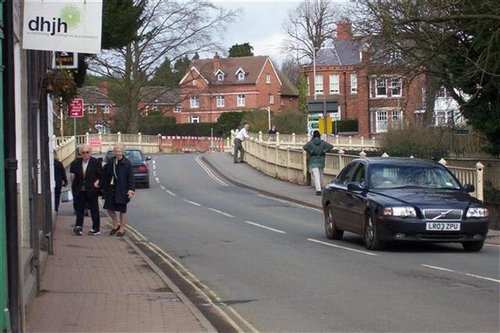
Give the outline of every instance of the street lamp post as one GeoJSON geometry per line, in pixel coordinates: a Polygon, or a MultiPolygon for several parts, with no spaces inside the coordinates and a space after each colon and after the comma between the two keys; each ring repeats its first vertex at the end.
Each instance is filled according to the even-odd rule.
{"type": "Polygon", "coordinates": [[[316,76],[316,48],[313,44],[313,78],[312,82],[313,88],[313,92],[314,100],[318,99],[317,98],[316,88],[315,84],[316,76]]]}
{"type": "Polygon", "coordinates": [[[268,130],[271,130],[271,108],[269,105],[266,109],[268,114],[268,130]]]}

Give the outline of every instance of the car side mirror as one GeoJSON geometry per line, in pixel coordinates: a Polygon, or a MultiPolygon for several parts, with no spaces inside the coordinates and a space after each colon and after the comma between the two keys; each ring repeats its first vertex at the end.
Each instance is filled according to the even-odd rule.
{"type": "Polygon", "coordinates": [[[464,183],[463,188],[467,193],[471,193],[475,191],[475,189],[474,185],[470,184],[465,184],[464,183]]]}
{"type": "Polygon", "coordinates": [[[354,183],[348,183],[347,186],[348,191],[359,192],[364,191],[365,189],[365,188],[361,183],[357,182],[352,182],[354,183]]]}
{"type": "Polygon", "coordinates": [[[150,156],[146,156],[145,160],[148,161],[152,160],[151,159],[151,157],[150,156]]]}

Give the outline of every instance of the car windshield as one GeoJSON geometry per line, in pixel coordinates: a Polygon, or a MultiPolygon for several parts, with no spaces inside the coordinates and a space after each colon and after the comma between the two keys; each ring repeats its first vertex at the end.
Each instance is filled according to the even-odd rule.
{"type": "Polygon", "coordinates": [[[136,150],[126,150],[125,152],[125,156],[132,162],[141,162],[143,161],[143,157],[140,151],[136,150]]]}
{"type": "MultiPolygon", "coordinates": [[[[144,160],[143,156],[140,151],[136,150],[127,150],[126,148],[124,156],[125,155],[131,162],[141,162],[144,160]]],[[[108,162],[110,160],[114,157],[114,153],[111,149],[111,151],[108,151],[104,159],[104,162],[108,162]]]]}
{"type": "Polygon", "coordinates": [[[373,165],[369,170],[369,187],[373,189],[393,188],[416,187],[438,189],[460,189],[460,185],[451,174],[451,173],[441,167],[435,166],[407,165],[373,165]]]}

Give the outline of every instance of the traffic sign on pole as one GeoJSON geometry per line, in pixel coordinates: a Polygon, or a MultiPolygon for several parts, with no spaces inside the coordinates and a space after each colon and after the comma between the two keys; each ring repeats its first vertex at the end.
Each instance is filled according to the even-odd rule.
{"type": "Polygon", "coordinates": [[[73,118],[80,118],[84,116],[83,101],[84,100],[80,98],[76,98],[72,100],[69,106],[68,115],[73,118]]]}

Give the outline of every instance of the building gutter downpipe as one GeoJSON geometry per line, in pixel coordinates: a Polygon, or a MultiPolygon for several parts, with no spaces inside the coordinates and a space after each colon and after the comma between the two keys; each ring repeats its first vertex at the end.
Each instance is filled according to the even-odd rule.
{"type": "Polygon", "coordinates": [[[21,310],[22,301],[22,289],[20,283],[19,235],[17,207],[17,178],[16,174],[18,166],[18,162],[16,158],[16,133],[14,89],[15,85],[14,66],[14,38],[13,15],[13,1],[4,1],[4,28],[5,32],[3,62],[5,64],[4,75],[4,85],[3,90],[5,111],[3,115],[4,119],[4,136],[5,140],[4,144],[5,154],[5,200],[6,222],[7,248],[8,284],[8,306],[10,314],[10,322],[12,332],[23,332],[22,309],[21,310]]]}

